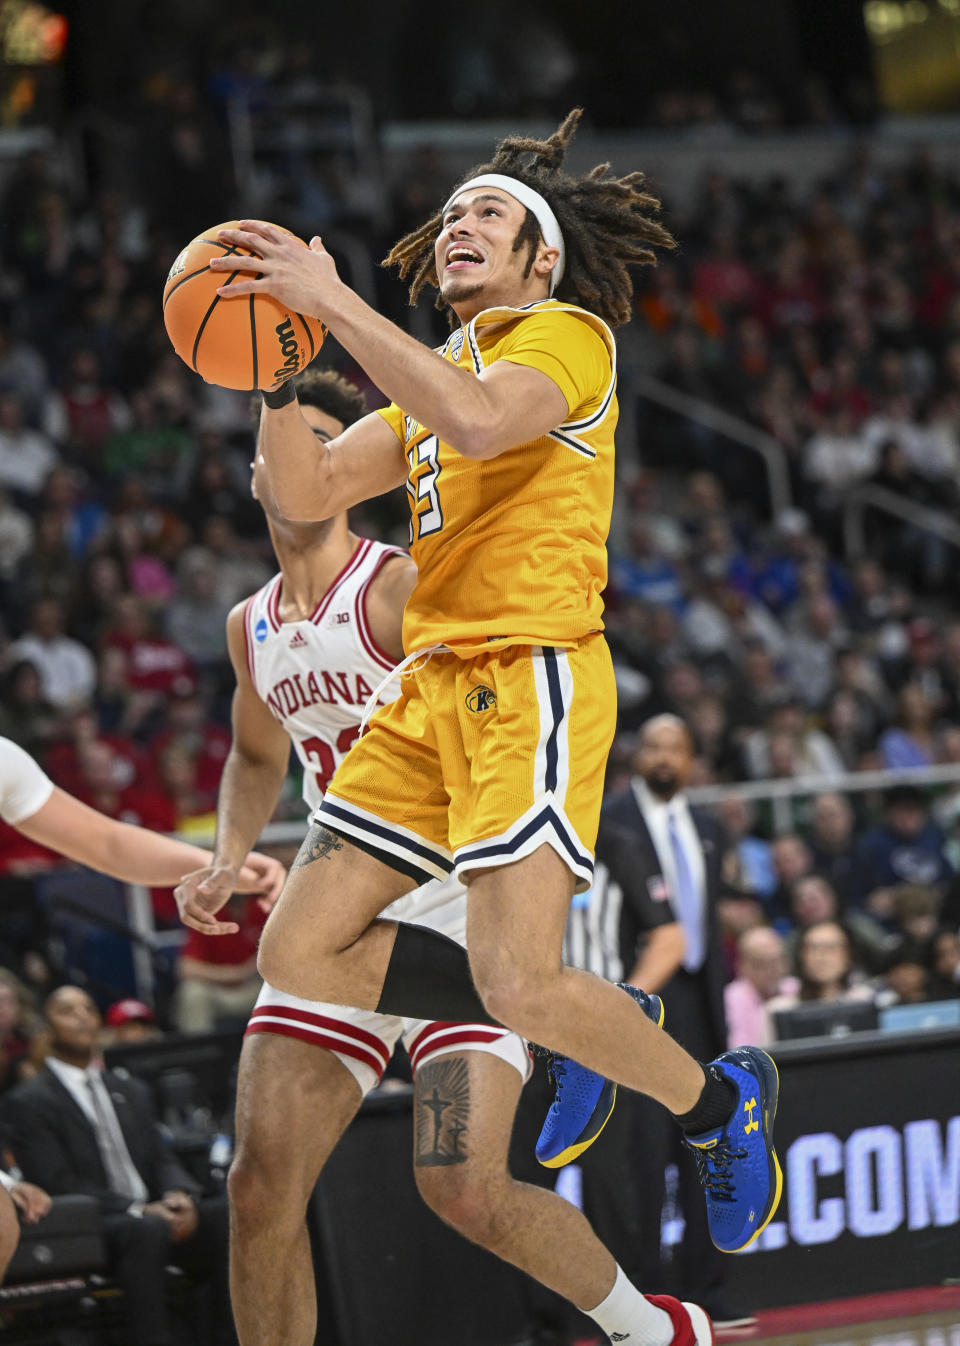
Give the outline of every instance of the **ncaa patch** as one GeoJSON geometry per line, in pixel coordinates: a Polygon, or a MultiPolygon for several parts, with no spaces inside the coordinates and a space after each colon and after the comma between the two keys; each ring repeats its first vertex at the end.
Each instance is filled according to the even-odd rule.
{"type": "Polygon", "coordinates": [[[268,632],[268,625],[265,618],[261,618],[257,623],[254,629],[255,638],[259,644],[266,640],[268,632]]]}
{"type": "Polygon", "coordinates": [[[452,337],[449,349],[449,354],[452,361],[458,362],[463,349],[464,339],[464,332],[461,328],[452,337]]]}
{"type": "Polygon", "coordinates": [[[473,713],[479,714],[496,707],[497,699],[495,692],[488,686],[480,684],[471,689],[465,698],[465,703],[468,709],[473,713]]]}

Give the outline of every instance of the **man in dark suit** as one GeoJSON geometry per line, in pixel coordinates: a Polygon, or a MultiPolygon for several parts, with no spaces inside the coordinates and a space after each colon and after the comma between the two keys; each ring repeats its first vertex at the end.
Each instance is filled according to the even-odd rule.
{"type": "MultiPolygon", "coordinates": [[[[610,979],[629,983],[663,998],[666,1031],[699,1060],[709,1061],[727,1048],[723,993],[725,977],[717,914],[718,899],[726,890],[722,871],[726,847],[722,827],[713,817],[690,808],[683,793],[693,765],[693,742],[684,721],[673,715],[659,715],[642,726],[631,784],[604,803],[597,846],[598,864],[593,892],[576,901],[567,929],[566,957],[610,979]],[[596,957],[606,944],[605,960],[596,957]]],[[[623,1091],[602,1141],[582,1156],[585,1207],[599,1235],[648,1292],[667,1292],[702,1305],[717,1325],[747,1325],[753,1317],[730,1306],[723,1290],[724,1260],[710,1239],[693,1158],[668,1113],[649,1098],[623,1091]],[[661,1220],[668,1169],[677,1165],[677,1200],[686,1226],[672,1266],[664,1264],[661,1248],[661,1220]],[[618,1246],[628,1237],[634,1248],[632,1257],[618,1246]]]]}
{"type": "Polygon", "coordinates": [[[25,1177],[53,1195],[78,1194],[93,1196],[100,1204],[112,1271],[122,1287],[133,1346],[175,1346],[165,1298],[165,1267],[172,1263],[213,1280],[218,1342],[234,1342],[227,1290],[226,1200],[200,1198],[199,1189],[168,1148],[157,1125],[149,1090],[140,1080],[100,1069],[93,1061],[102,1020],[88,993],[68,985],[52,993],[43,1008],[52,1048],[39,1075],[19,1086],[6,1098],[4,1108],[13,1154],[25,1177]]]}

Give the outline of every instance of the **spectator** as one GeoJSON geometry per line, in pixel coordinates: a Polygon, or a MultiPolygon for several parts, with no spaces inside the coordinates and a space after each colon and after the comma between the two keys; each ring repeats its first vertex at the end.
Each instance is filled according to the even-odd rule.
{"type": "Polygon", "coordinates": [[[104,1016],[105,1033],[101,1036],[103,1047],[122,1045],[136,1045],[159,1035],[153,1010],[143,1002],[133,998],[127,998],[110,1004],[104,1016]]]}
{"type": "Polygon", "coordinates": [[[893,912],[893,936],[898,941],[894,954],[899,957],[913,956],[916,961],[928,968],[933,964],[933,942],[936,935],[942,904],[942,895],[938,890],[910,884],[903,884],[891,889],[891,895],[893,912]]]}
{"type": "Polygon", "coordinates": [[[931,987],[931,999],[960,998],[960,933],[956,929],[947,927],[939,930],[934,938],[933,953],[933,963],[934,977],[931,987]]]}
{"type": "Polygon", "coordinates": [[[829,880],[845,908],[852,899],[855,889],[855,862],[853,853],[855,841],[855,815],[847,797],[834,793],[825,793],[817,796],[813,804],[809,841],[814,870],[829,880]]]}
{"type": "Polygon", "coordinates": [[[809,874],[795,881],[790,896],[790,915],[794,928],[788,939],[791,954],[794,958],[801,934],[811,925],[824,921],[843,921],[848,937],[853,939],[858,959],[872,972],[880,972],[886,965],[895,941],[878,923],[865,913],[854,910],[843,911],[836,892],[825,878],[817,874],[809,874]]]}
{"type": "Polygon", "coordinates": [[[854,944],[844,925],[833,919],[822,919],[810,923],[800,932],[795,949],[794,966],[800,985],[794,992],[777,995],[767,1002],[767,1010],[771,1015],[813,1001],[837,1003],[874,1001],[874,992],[866,981],[856,959],[854,944]]]}
{"type": "Polygon", "coordinates": [[[635,523],[631,532],[631,551],[625,555],[614,555],[611,559],[610,568],[611,584],[617,594],[625,598],[633,598],[668,607],[679,614],[683,607],[683,589],[678,571],[670,561],[656,551],[651,533],[640,523],[635,523]]]}
{"type": "Polygon", "coordinates": [[[64,633],[64,615],[62,605],[53,596],[37,599],[32,608],[27,632],[12,648],[13,657],[34,663],[40,676],[44,698],[60,711],[68,711],[89,701],[96,686],[96,664],[88,649],[64,633]]]}
{"type": "Polygon", "coordinates": [[[736,884],[741,891],[759,896],[765,903],[774,893],[777,883],[777,876],[774,868],[771,844],[754,834],[755,812],[748,803],[739,796],[730,795],[719,805],[719,813],[737,863],[736,884]]]}
{"type": "Polygon", "coordinates": [[[820,594],[810,600],[794,615],[793,634],[788,637],[784,657],[784,667],[795,694],[809,709],[818,708],[826,701],[834,685],[835,653],[846,640],[846,635],[840,620],[838,607],[827,594],[820,594]]]}
{"type": "Polygon", "coordinates": [[[894,951],[883,975],[881,987],[877,996],[878,1003],[886,1006],[900,1004],[922,1004],[930,1000],[931,971],[916,949],[905,944],[894,951]]]}
{"type": "Polygon", "coordinates": [[[51,441],[43,433],[24,425],[22,400],[13,392],[2,392],[0,396],[0,485],[29,499],[38,497],[49,473],[57,463],[58,455],[51,441]]]}
{"type": "Polygon", "coordinates": [[[862,769],[876,740],[876,734],[864,731],[857,695],[848,689],[838,688],[831,696],[825,707],[824,720],[825,731],[834,747],[845,771],[850,772],[862,769]]]}
{"type": "Polygon", "coordinates": [[[35,664],[25,658],[11,664],[2,680],[3,694],[0,704],[0,718],[4,726],[4,734],[18,743],[34,756],[41,755],[63,725],[62,717],[44,696],[40,675],[35,664]]]}
{"type": "Polygon", "coordinates": [[[888,922],[892,914],[893,900],[890,891],[896,884],[907,883],[928,886],[943,883],[950,877],[950,868],[944,853],[944,839],[941,829],[931,818],[926,798],[919,788],[904,783],[891,788],[885,796],[882,821],[861,838],[856,849],[856,890],[854,899],[860,907],[881,922],[888,922]]]}
{"type": "Polygon", "coordinates": [[[31,1073],[30,1055],[37,1031],[36,1016],[31,995],[24,984],[8,969],[0,967],[0,1093],[4,1092],[31,1073]]]}
{"type": "Polygon", "coordinates": [[[213,1280],[218,1306],[216,1326],[218,1342],[235,1344],[228,1301],[226,1204],[223,1198],[202,1198],[199,1187],[174,1158],[158,1125],[147,1086],[135,1078],[100,1069],[95,1058],[101,1019],[91,998],[80,988],[65,985],[50,995],[43,1010],[50,1037],[50,1052],[41,1072],[9,1095],[6,1107],[13,1153],[26,1179],[42,1185],[53,1195],[82,1194],[94,1197],[100,1205],[111,1270],[124,1292],[123,1305],[132,1346],[175,1346],[165,1297],[165,1267],[172,1262],[213,1280]]]}
{"type": "Polygon", "coordinates": [[[916,683],[909,683],[901,689],[898,699],[898,724],[885,731],[880,739],[880,751],[883,764],[888,769],[912,768],[932,765],[936,757],[936,741],[933,726],[936,709],[921,686],[916,683]]]}
{"type": "Polygon", "coordinates": [[[731,696],[731,721],[736,728],[758,728],[763,724],[771,710],[789,697],[789,687],[778,671],[774,658],[765,646],[758,644],[752,644],[747,647],[741,666],[741,676],[731,696]]]}
{"type": "Polygon", "coordinates": [[[811,873],[813,868],[813,856],[810,848],[801,836],[795,833],[787,833],[775,838],[771,846],[771,855],[774,871],[775,885],[769,901],[771,917],[782,932],[790,927],[791,921],[792,892],[797,881],[811,873]]]}
{"type": "Polygon", "coordinates": [[[201,670],[222,665],[227,658],[225,624],[229,607],[218,594],[217,572],[214,566],[206,561],[197,560],[183,576],[179,594],[168,607],[166,617],[166,631],[172,642],[186,653],[190,660],[201,670]]]}
{"type": "Polygon", "coordinates": [[[745,761],[749,775],[756,779],[790,775],[827,778],[843,774],[843,765],[832,742],[823,731],[812,726],[808,721],[806,708],[799,700],[792,698],[774,707],[769,713],[764,729],[750,735],[745,744],[745,761]],[[778,737],[785,737],[793,744],[789,760],[792,769],[776,769],[771,746],[778,737]]]}
{"type": "Polygon", "coordinates": [[[113,432],[129,429],[132,423],[129,407],[117,391],[105,385],[101,375],[100,361],[94,349],[84,347],[75,351],[69,359],[66,380],[62,391],[48,400],[45,415],[45,429],[55,441],[84,451],[95,464],[99,461],[99,451],[113,432]]]}
{"type": "Polygon", "coordinates": [[[198,680],[184,651],[153,629],[153,622],[143,601],[132,594],[121,594],[113,604],[113,619],[105,633],[105,645],[123,651],[127,659],[127,680],[132,692],[140,693],[153,709],[160,712],[167,697],[193,695],[198,680]]]}
{"type": "Polygon", "coordinates": [[[260,589],[271,577],[273,572],[258,558],[250,554],[250,544],[240,541],[228,516],[214,513],[203,524],[201,544],[187,549],[179,561],[178,571],[182,583],[189,583],[189,577],[195,566],[208,566],[215,571],[217,579],[216,589],[219,600],[229,609],[237,602],[260,589]]]}
{"type": "Polygon", "coordinates": [[[799,993],[799,980],[788,975],[786,948],[782,937],[769,926],[757,926],[742,932],[737,943],[737,975],[724,989],[729,1048],[750,1044],[765,1045],[775,1040],[767,1006],[774,998],[794,996],[799,993]]]}
{"type": "Polygon", "coordinates": [[[25,558],[31,553],[34,537],[34,528],[29,516],[14,504],[6,490],[0,485],[0,586],[8,584],[14,577],[25,558]]]}
{"type": "Polygon", "coordinates": [[[152,740],[149,746],[155,763],[170,746],[175,744],[186,750],[195,765],[195,789],[210,800],[215,799],[221,776],[231,746],[232,738],[230,732],[222,726],[211,721],[207,701],[196,690],[172,696],[168,703],[164,728],[152,740]]]}
{"type": "Polygon", "coordinates": [[[38,421],[48,385],[48,378],[44,360],[36,348],[15,335],[8,312],[1,312],[0,317],[0,394],[12,393],[17,395],[21,400],[25,416],[33,425],[38,421]]]}

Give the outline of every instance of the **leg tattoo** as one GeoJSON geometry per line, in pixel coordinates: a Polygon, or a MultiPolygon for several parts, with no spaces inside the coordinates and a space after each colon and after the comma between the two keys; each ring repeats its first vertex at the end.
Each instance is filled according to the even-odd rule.
{"type": "Polygon", "coordinates": [[[343,840],[323,826],[316,823],[312,824],[290,869],[302,868],[315,861],[324,859],[333,852],[338,851],[343,848],[343,840]]]}
{"type": "Polygon", "coordinates": [[[465,1163],[469,1157],[466,1144],[470,1106],[469,1073],[467,1063],[458,1057],[444,1058],[420,1068],[415,1077],[416,1127],[416,1148],[415,1165],[419,1167],[446,1166],[465,1163]]]}

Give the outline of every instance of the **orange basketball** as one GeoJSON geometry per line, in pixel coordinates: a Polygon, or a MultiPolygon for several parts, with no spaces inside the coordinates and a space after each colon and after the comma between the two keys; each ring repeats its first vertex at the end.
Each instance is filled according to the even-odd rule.
{"type": "Polygon", "coordinates": [[[190,242],[175,259],[166,280],[163,297],[164,324],[176,352],[187,365],[210,383],[238,390],[275,389],[281,382],[304,369],[316,357],[327,330],[317,319],[290,310],[269,295],[257,294],[226,301],[216,294],[217,288],[251,276],[240,269],[229,272],[211,271],[207,263],[213,257],[254,255],[249,251],[218,240],[217,230],[238,228],[238,221],[213,226],[190,242]]]}

